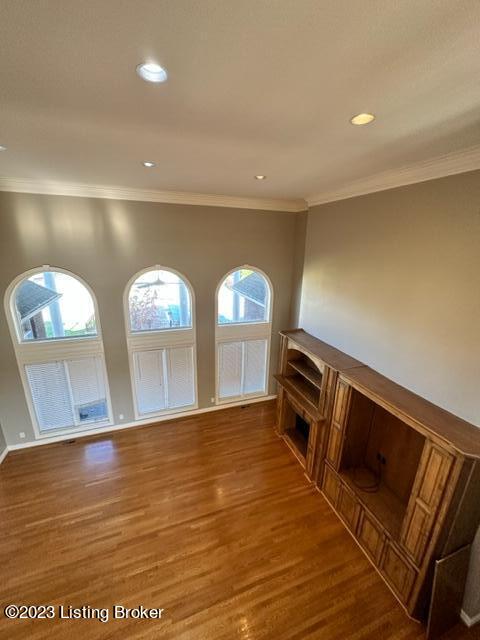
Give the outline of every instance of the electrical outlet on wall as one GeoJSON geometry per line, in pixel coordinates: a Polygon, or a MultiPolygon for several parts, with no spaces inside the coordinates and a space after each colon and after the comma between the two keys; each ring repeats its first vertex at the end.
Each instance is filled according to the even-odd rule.
{"type": "Polygon", "coordinates": [[[124,418],[124,414],[119,414],[119,420],[123,420],[124,418]]]}
{"type": "Polygon", "coordinates": [[[215,402],[215,398],[213,397],[211,397],[211,403],[214,403],[215,402]]]}
{"type": "Polygon", "coordinates": [[[25,439],[26,435],[25,437],[25,432],[19,432],[19,438],[24,439],[25,439]]]}

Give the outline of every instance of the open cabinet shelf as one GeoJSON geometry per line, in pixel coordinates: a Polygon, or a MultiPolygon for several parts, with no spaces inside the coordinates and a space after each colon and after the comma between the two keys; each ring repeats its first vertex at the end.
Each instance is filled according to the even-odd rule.
{"type": "Polygon", "coordinates": [[[314,369],[307,363],[303,360],[290,360],[288,364],[311,384],[319,390],[321,390],[322,384],[322,375],[318,371],[314,369]]]}

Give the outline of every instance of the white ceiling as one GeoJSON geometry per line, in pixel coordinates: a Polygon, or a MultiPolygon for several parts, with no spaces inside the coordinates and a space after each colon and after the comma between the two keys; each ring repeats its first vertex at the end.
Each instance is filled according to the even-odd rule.
{"type": "Polygon", "coordinates": [[[322,200],[322,195],[342,190],[379,174],[395,175],[395,171],[480,144],[480,4],[479,0],[148,0],[4,0],[0,4],[0,143],[9,147],[0,157],[0,177],[42,182],[117,186],[129,189],[191,192],[253,198],[322,200]],[[169,81],[161,86],[145,83],[134,74],[137,63],[153,59],[168,68],[169,81]],[[374,111],[378,119],[367,127],[353,127],[348,118],[361,111],[374,111]],[[158,163],[153,171],[142,168],[142,159],[158,163]],[[252,178],[258,172],[269,176],[261,183],[252,178]]]}

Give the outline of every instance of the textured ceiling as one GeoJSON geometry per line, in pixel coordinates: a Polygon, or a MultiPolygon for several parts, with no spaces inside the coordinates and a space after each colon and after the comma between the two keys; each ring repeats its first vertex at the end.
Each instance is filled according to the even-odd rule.
{"type": "Polygon", "coordinates": [[[336,189],[366,177],[480,144],[480,2],[476,0],[142,0],[3,0],[0,4],[0,144],[8,145],[8,151],[0,154],[0,176],[132,188],[289,199],[304,198],[336,189]],[[166,66],[170,79],[163,85],[146,84],[135,75],[136,64],[150,58],[166,66]],[[377,122],[365,127],[352,127],[348,118],[362,110],[377,113],[377,122]],[[142,160],[154,160],[158,167],[148,171],[140,165],[142,160]],[[252,178],[259,172],[269,177],[261,183],[252,178]]]}

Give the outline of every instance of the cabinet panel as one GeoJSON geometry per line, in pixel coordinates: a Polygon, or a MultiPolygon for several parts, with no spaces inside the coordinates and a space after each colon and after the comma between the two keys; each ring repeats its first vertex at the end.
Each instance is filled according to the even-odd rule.
{"type": "Polygon", "coordinates": [[[333,422],[338,428],[343,429],[348,409],[351,392],[350,386],[342,380],[338,380],[336,390],[335,401],[333,413],[333,422]]]}
{"type": "Polygon", "coordinates": [[[337,468],[340,456],[342,442],[343,438],[343,434],[341,430],[336,427],[332,423],[330,430],[328,446],[327,451],[327,460],[336,468],[337,468]]]}
{"type": "Polygon", "coordinates": [[[410,500],[404,526],[401,537],[401,542],[403,546],[418,566],[421,563],[432,533],[436,520],[436,515],[443,496],[454,458],[451,454],[430,442],[426,442],[423,453],[420,466],[410,500]]]}
{"type": "Polygon", "coordinates": [[[385,552],[382,562],[381,570],[388,582],[403,602],[407,601],[411,591],[416,575],[415,571],[391,543],[388,543],[385,552]]]}
{"type": "Polygon", "coordinates": [[[377,566],[379,565],[386,540],[385,536],[380,526],[364,511],[361,515],[357,535],[358,539],[364,549],[377,566]]]}
{"type": "Polygon", "coordinates": [[[403,538],[403,545],[418,564],[423,556],[429,538],[431,519],[429,511],[417,501],[414,507],[410,518],[408,527],[403,538]]]}
{"type": "Polygon", "coordinates": [[[433,445],[430,445],[427,452],[427,460],[422,482],[419,490],[418,497],[424,504],[432,508],[436,506],[440,500],[444,490],[453,459],[449,453],[433,445]]]}
{"type": "Polygon", "coordinates": [[[360,511],[360,506],[354,495],[343,485],[341,485],[339,492],[337,507],[338,512],[341,516],[347,526],[355,533],[356,528],[360,511]]]}
{"type": "Polygon", "coordinates": [[[340,486],[340,482],[338,478],[334,472],[330,468],[326,463],[324,470],[324,474],[322,486],[322,489],[325,495],[334,507],[336,507],[340,486]]]}
{"type": "Polygon", "coordinates": [[[318,426],[316,422],[311,422],[310,427],[309,438],[307,447],[306,464],[305,468],[307,476],[311,479],[314,471],[315,462],[317,447],[318,426]]]}

